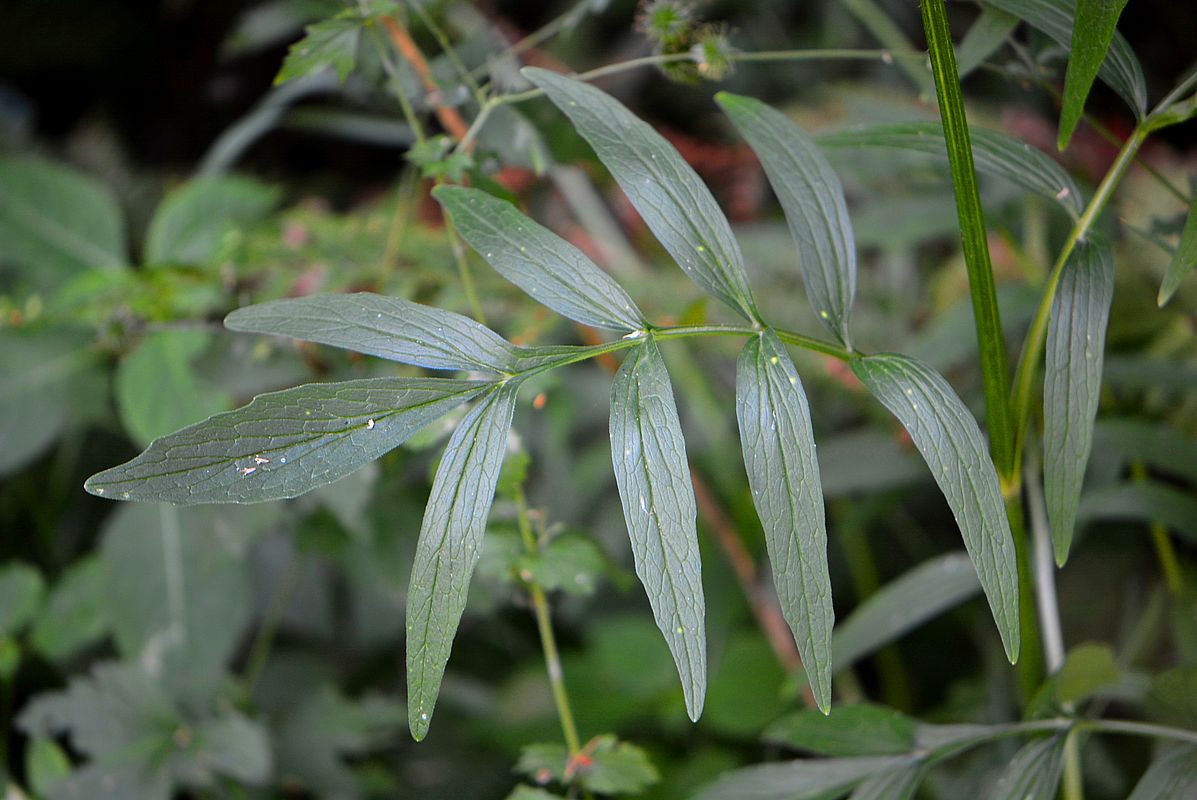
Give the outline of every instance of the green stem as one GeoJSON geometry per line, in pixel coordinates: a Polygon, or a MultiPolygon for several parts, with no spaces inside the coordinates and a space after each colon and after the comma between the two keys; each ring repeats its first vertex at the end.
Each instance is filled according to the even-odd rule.
{"type": "Polygon", "coordinates": [[[422,23],[432,35],[461,80],[469,89],[480,106],[486,101],[486,95],[471,73],[460,58],[445,32],[425,10],[424,3],[417,0],[410,0],[407,4],[412,8],[422,23]]]}
{"type": "Polygon", "coordinates": [[[251,695],[266,663],[293,588],[299,576],[299,555],[293,554],[284,573],[279,580],[251,647],[242,681],[242,688],[246,698],[251,695]]]}
{"type": "MultiPolygon", "coordinates": [[[[580,752],[581,746],[564,681],[563,671],[552,625],[548,601],[542,588],[535,580],[527,579],[526,583],[532,603],[542,647],[548,676],[563,734],[569,754],[572,758],[580,752]]],[[[518,525],[525,548],[529,555],[539,554],[539,545],[531,527],[526,500],[521,485],[515,488],[515,499],[518,517],[518,525]]]]}
{"type": "Polygon", "coordinates": [[[1015,548],[1018,571],[1020,637],[1020,653],[1017,668],[1017,676],[1020,696],[1025,704],[1033,697],[1044,679],[1044,660],[1039,628],[1031,559],[1027,538],[1020,495],[1016,493],[1006,497],[1005,507],[1015,548]]]}
{"type": "Polygon", "coordinates": [[[1197,731],[1184,730],[1160,725],[1133,721],[1101,719],[1097,720],[1081,720],[1076,722],[1077,728],[1090,730],[1104,734],[1122,734],[1154,738],[1161,738],[1185,742],[1191,744],[1197,744],[1197,731]]]}
{"type": "MultiPolygon", "coordinates": [[[[1167,588],[1173,597],[1178,597],[1183,593],[1184,585],[1183,573],[1175,549],[1164,525],[1154,520],[1149,525],[1150,532],[1167,588]]],[[[1148,476],[1146,468],[1142,461],[1136,460],[1130,464],[1130,473],[1133,479],[1137,482],[1145,481],[1148,476]]]]}
{"type": "Polygon", "coordinates": [[[403,88],[402,81],[396,66],[390,57],[390,52],[386,43],[379,32],[376,24],[368,26],[371,40],[374,45],[393,92],[400,106],[404,119],[412,130],[417,142],[422,143],[426,141],[426,136],[421,123],[403,88]]]}
{"type": "MultiPolygon", "coordinates": [[[[1009,405],[1009,380],[1006,350],[1001,328],[997,297],[972,153],[969,132],[944,0],[924,0],[921,6],[951,169],[979,348],[991,451],[999,474],[1007,484],[1014,473],[1014,434],[1009,405]]],[[[1033,609],[1022,608],[1023,618],[1034,620],[1033,609]]]]}

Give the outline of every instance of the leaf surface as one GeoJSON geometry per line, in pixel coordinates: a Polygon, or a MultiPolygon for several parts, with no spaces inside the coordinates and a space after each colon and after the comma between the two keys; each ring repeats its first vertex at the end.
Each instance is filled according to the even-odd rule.
{"type": "Polygon", "coordinates": [[[1114,288],[1114,270],[1112,254],[1107,243],[1095,239],[1079,243],[1063,269],[1052,305],[1045,352],[1044,407],[1044,491],[1057,565],[1062,566],[1068,557],[1086,468],[1090,455],[1095,420],[1101,389],[1105,337],[1114,288]]]}
{"type": "Polygon", "coordinates": [[[276,85],[330,68],[335,71],[339,81],[344,81],[355,65],[360,34],[363,22],[354,12],[346,11],[331,18],[306,26],[304,38],[292,44],[281,68],[274,81],[276,85]]]}
{"type": "Polygon", "coordinates": [[[925,767],[920,761],[867,779],[856,788],[848,800],[911,800],[923,778],[925,767]]]}
{"type": "Polygon", "coordinates": [[[1186,746],[1172,749],[1154,760],[1136,786],[1128,800],[1189,800],[1197,790],[1197,748],[1186,746]]]}
{"type": "Polygon", "coordinates": [[[1068,735],[1061,733],[1035,739],[1023,745],[984,795],[985,800],[1055,800],[1063,768],[1064,747],[1068,735]]]}
{"type": "Polygon", "coordinates": [[[589,142],[599,159],[608,168],[653,233],[688,276],[706,291],[754,321],[759,318],[748,282],[743,257],[728,222],[708,188],[674,148],[663,137],[610,96],[593,86],[543,69],[526,68],[521,72],[533,83],[543,89],[551,101],[570,118],[578,132],[589,142]]]}
{"type": "Polygon", "coordinates": [[[280,193],[277,189],[247,178],[235,176],[197,178],[169,193],[156,210],[148,228],[144,258],[151,265],[174,264],[209,265],[218,255],[224,237],[238,226],[254,222],[268,214],[278,202],[280,193]]]}
{"type": "Polygon", "coordinates": [[[827,560],[827,539],[824,506],[808,404],[794,364],[776,334],[767,328],[760,336],[749,339],[737,363],[737,413],[745,465],[755,504],[764,532],[780,606],[794,636],[818,707],[826,714],[831,707],[831,641],[834,616],[827,560]]]}
{"type": "Polygon", "coordinates": [[[696,526],[696,507],[682,432],[670,380],[655,340],[650,336],[626,357],[612,384],[610,428],[613,465],[633,552],[636,572],[647,593],[657,625],[666,639],[679,673],[690,718],[697,721],[703,708],[706,682],[705,609],[696,526]]]}
{"type": "Polygon", "coordinates": [[[34,566],[18,561],[10,561],[0,567],[0,638],[10,637],[21,631],[37,614],[41,608],[45,597],[45,584],[41,574],[34,566]]]}
{"type": "Polygon", "coordinates": [[[433,369],[482,371],[502,373],[512,369],[516,348],[488,328],[462,315],[398,298],[366,293],[321,295],[272,301],[239,309],[226,316],[225,324],[230,330],[288,336],[433,369]]]}
{"type": "Polygon", "coordinates": [[[128,462],[92,476],[84,486],[90,493],[113,499],[165,502],[181,505],[208,503],[247,503],[293,497],[347,475],[402,443],[424,426],[487,389],[492,383],[425,378],[375,378],[327,384],[311,384],[259,396],[245,407],[217,415],[154,441],[144,452],[128,462]]]}
{"type": "Polygon", "coordinates": [[[767,728],[761,737],[766,741],[778,743],[821,755],[837,757],[856,756],[897,755],[910,752],[915,749],[919,722],[887,707],[867,704],[837,706],[835,713],[827,716],[810,709],[794,712],[776,721],[767,728]]]}
{"type": "Polygon", "coordinates": [[[799,253],[799,263],[811,305],[820,321],[846,346],[850,341],[849,319],[856,288],[856,255],[852,227],[840,181],[812,139],[784,114],[753,98],[721,92],[715,98],[757,155],[778,198],[799,253]]]}
{"type": "Polygon", "coordinates": [[[852,363],[853,371],[876,398],[898,418],[927,463],[953,513],[988,600],[1009,661],[1016,662],[1019,650],[1018,575],[1013,542],[997,476],[976,421],[943,377],[913,359],[898,355],[879,355],[855,359],[852,363]]]}
{"type": "Polygon", "coordinates": [[[427,733],[451,647],[465,604],[469,582],[481,550],[482,538],[497,484],[511,424],[518,385],[515,381],[495,388],[468,413],[450,439],[435,477],[424,515],[409,585],[407,609],[407,673],[409,725],[413,736],[419,742],[427,733]]]}
{"type": "Polygon", "coordinates": [[[435,189],[432,194],[450,214],[459,233],[495,270],[547,307],[573,320],[596,327],[624,331],[644,330],[647,325],[643,315],[625,291],[605,272],[573,245],[519,212],[512,204],[476,189],[445,185],[435,189]]]}
{"type": "Polygon", "coordinates": [[[962,80],[1002,46],[1019,23],[1018,18],[993,6],[984,6],[980,14],[963,38],[956,51],[958,75],[962,80]]]}
{"type": "Polygon", "coordinates": [[[1106,58],[1116,31],[1118,20],[1128,0],[1077,0],[1074,21],[1071,36],[1071,47],[1065,78],[1058,138],[1058,148],[1064,151],[1083,113],[1085,102],[1098,72],[1106,58]]]}
{"type": "Polygon", "coordinates": [[[1160,288],[1157,301],[1161,307],[1170,300],[1187,274],[1197,265],[1197,194],[1195,194],[1190,206],[1177,247],[1170,262],[1160,288]]]}
{"type": "Polygon", "coordinates": [[[1087,493],[1083,496],[1078,510],[1077,527],[1081,528],[1095,521],[1112,519],[1131,520],[1144,524],[1157,523],[1193,542],[1197,542],[1197,500],[1191,491],[1152,481],[1110,485],[1087,493]]]}
{"type": "Polygon", "coordinates": [[[697,795],[697,800],[823,800],[840,796],[864,781],[877,776],[906,768],[912,762],[909,757],[871,757],[803,760],[759,765],[737,770],[726,774],[697,795]]]}

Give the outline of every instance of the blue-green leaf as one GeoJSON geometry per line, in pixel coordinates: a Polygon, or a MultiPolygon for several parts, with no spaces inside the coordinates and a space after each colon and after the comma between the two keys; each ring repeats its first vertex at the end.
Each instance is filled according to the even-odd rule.
{"type": "MultiPolygon", "coordinates": [[[[994,6],[1018,17],[1044,33],[1060,47],[1067,49],[1071,46],[1073,22],[1076,16],[1076,0],[984,0],[985,4],[994,6]]],[[[1115,32],[1109,44],[1109,50],[1098,72],[1098,76],[1121,96],[1138,116],[1142,117],[1146,110],[1147,98],[1145,81],[1140,64],[1126,40],[1119,34],[1115,32]]]]}
{"type": "Polygon", "coordinates": [[[1157,301],[1161,307],[1169,301],[1185,277],[1197,263],[1197,195],[1195,195],[1189,209],[1179,242],[1168,267],[1160,288],[1157,301]]]}
{"type": "Polygon", "coordinates": [[[513,381],[495,388],[466,415],[448,443],[436,475],[425,512],[410,579],[407,606],[407,674],[409,727],[417,742],[427,734],[451,647],[465,605],[469,582],[480,553],[482,538],[497,484],[511,424],[518,383],[513,381]]]}
{"type": "Polygon", "coordinates": [[[816,702],[824,714],[831,708],[831,640],[834,615],[827,561],[825,514],[808,404],[794,364],[776,334],[768,329],[748,341],[737,363],[737,414],[745,463],[755,506],[762,522],[776,589],[783,613],[795,637],[816,702]]]}
{"type": "Polygon", "coordinates": [[[1197,791],[1197,748],[1184,746],[1171,749],[1153,761],[1127,800],[1190,800],[1197,791]]]}
{"type": "Polygon", "coordinates": [[[1058,136],[1058,149],[1065,149],[1083,113],[1085,102],[1093,82],[1106,57],[1115,34],[1118,20],[1128,0],[1077,0],[1074,22],[1071,37],[1071,50],[1066,71],[1058,136]]]}
{"type": "MultiPolygon", "coordinates": [[[[1079,217],[1084,205],[1080,192],[1069,174],[1045,153],[1001,132],[969,126],[975,166],[979,172],[1008,180],[1027,190],[1041,195],[1061,205],[1074,219],[1079,217]]],[[[931,154],[946,159],[947,153],[942,126],[936,122],[909,121],[853,128],[819,136],[817,140],[822,147],[844,148],[884,147],[902,149],[931,154]]]]}
{"type": "Polygon", "coordinates": [[[856,288],[856,254],[852,228],[840,181],[808,135],[782,113],[753,98],[721,92],[715,98],[756,153],[780,202],[799,253],[799,266],[803,275],[809,300],[818,318],[846,346],[850,342],[849,319],[856,288]]]}
{"type": "Polygon", "coordinates": [[[1117,484],[1088,492],[1082,497],[1077,516],[1077,528],[1082,527],[1097,520],[1118,519],[1135,521],[1143,524],[1158,523],[1190,541],[1197,543],[1197,497],[1190,491],[1151,481],[1141,481],[1132,483],[1117,484]]]}
{"type": "Polygon", "coordinates": [[[1021,748],[1004,768],[1001,774],[984,795],[985,800],[1052,800],[1056,797],[1063,767],[1064,748],[1068,733],[1059,733],[1030,741],[1021,748]]]}
{"type": "Polygon", "coordinates": [[[521,213],[511,204],[477,189],[445,185],[434,190],[433,195],[451,215],[454,225],[463,238],[501,274],[547,307],[573,320],[596,327],[625,331],[644,330],[647,325],[643,315],[625,291],[606,273],[577,248],[521,213]]]}
{"type": "Polygon", "coordinates": [[[627,356],[612,385],[610,428],[613,465],[632,546],[636,571],[647,593],[657,623],[668,644],[680,675],[689,716],[696,721],[703,708],[706,683],[705,605],[696,528],[696,506],[678,414],[665,364],[654,339],[650,336],[627,356]]]}
{"type": "Polygon", "coordinates": [[[1005,511],[997,475],[976,421],[943,377],[913,359],[898,355],[880,355],[855,359],[852,363],[854,372],[875,397],[899,419],[930,468],[953,513],[988,600],[1008,658],[1014,663],[1019,654],[1018,575],[1013,541],[1005,511]]]}
{"type": "Polygon", "coordinates": [[[962,80],[1002,46],[1019,23],[1018,18],[993,6],[985,6],[959,45],[956,53],[958,75],[962,80]]]}
{"type": "Polygon", "coordinates": [[[896,757],[872,757],[802,760],[753,766],[728,773],[697,795],[697,800],[824,800],[840,796],[865,781],[890,772],[906,769],[913,762],[911,757],[900,756],[896,757]]]}
{"type": "Polygon", "coordinates": [[[923,778],[925,767],[922,760],[867,779],[854,790],[849,800],[911,800],[923,778]]]}
{"type": "Polygon", "coordinates": [[[392,360],[433,369],[470,370],[504,373],[512,368],[516,351],[515,347],[486,327],[462,315],[398,298],[367,293],[322,295],[273,301],[238,309],[226,317],[225,324],[230,330],[282,335],[347,349],[392,360]]]}
{"type": "Polygon", "coordinates": [[[1056,560],[1060,566],[1067,560],[1086,467],[1091,449],[1094,424],[1100,394],[1105,336],[1114,287],[1114,267],[1108,243],[1095,239],[1079,243],[1063,269],[1052,305],[1045,354],[1044,411],[1044,489],[1056,560]]]}
{"type": "Polygon", "coordinates": [[[747,278],[743,257],[728,222],[706,185],[664,138],[609,95],[588,84],[542,69],[526,68],[521,72],[533,83],[543,89],[551,101],[567,115],[617,181],[650,229],[687,275],[701,287],[753,321],[759,318],[747,278]]]}
{"type": "Polygon", "coordinates": [[[326,384],[312,384],[258,396],[246,407],[217,415],[154,441],[144,452],[128,462],[90,477],[84,487],[93,494],[112,499],[166,502],[181,505],[208,503],[247,503],[293,497],[343,477],[393,449],[430,422],[484,391],[492,383],[428,378],[377,378],[326,384]]]}

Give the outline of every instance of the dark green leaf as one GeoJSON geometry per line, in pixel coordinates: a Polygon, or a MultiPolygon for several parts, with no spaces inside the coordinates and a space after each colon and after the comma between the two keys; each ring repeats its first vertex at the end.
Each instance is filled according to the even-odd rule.
{"type": "Polygon", "coordinates": [[[617,741],[614,736],[606,735],[597,738],[591,745],[590,756],[592,763],[578,771],[581,784],[591,791],[600,794],[625,795],[637,795],[659,780],[658,772],[642,749],[626,742],[617,741]]]}
{"type": "Polygon", "coordinates": [[[744,459],[754,502],[763,526],[780,606],[793,633],[818,707],[826,714],[831,707],[831,641],[834,618],[827,555],[825,514],[808,404],[794,364],[777,336],[767,328],[760,336],[749,339],[737,363],[737,412],[744,459]]]}
{"type": "Polygon", "coordinates": [[[1083,114],[1085,102],[1099,70],[1106,59],[1117,27],[1117,22],[1128,0],[1077,0],[1071,38],[1071,48],[1065,78],[1058,138],[1058,148],[1064,151],[1083,114]]]}
{"type": "Polygon", "coordinates": [[[178,505],[225,502],[246,503],[293,497],[349,474],[402,443],[421,428],[490,387],[491,383],[424,378],[377,378],[326,384],[311,384],[259,396],[243,408],[218,415],[153,442],[147,450],[129,462],[92,476],[84,486],[90,493],[113,499],[168,502],[178,505]]]}
{"type": "Polygon", "coordinates": [[[696,507],[682,432],[670,380],[656,342],[651,335],[626,357],[612,385],[610,431],[614,469],[632,546],[637,574],[647,592],[657,625],[667,642],[680,674],[689,718],[697,721],[703,708],[706,678],[705,607],[696,526],[696,507]]]}
{"type": "Polygon", "coordinates": [[[1127,417],[1123,418],[1103,418],[1096,423],[1094,433],[1094,450],[1102,454],[1103,459],[1121,459],[1121,464],[1131,460],[1139,461],[1153,469],[1197,483],[1197,448],[1190,439],[1170,425],[1159,422],[1127,417]]]}
{"type": "Polygon", "coordinates": [[[1197,500],[1191,492],[1154,482],[1136,482],[1105,487],[1085,494],[1078,509],[1077,524],[1078,529],[1097,520],[1118,519],[1131,520],[1144,524],[1159,523],[1192,542],[1197,542],[1197,500]]]}
{"type": "Polygon", "coordinates": [[[0,567],[0,638],[19,633],[37,614],[42,606],[45,594],[45,585],[40,572],[36,568],[22,562],[12,561],[0,567]]]}
{"type": "Polygon", "coordinates": [[[426,736],[451,647],[465,604],[470,577],[480,554],[481,543],[506,447],[518,385],[515,381],[493,389],[463,420],[448,443],[431,490],[419,538],[409,586],[407,612],[408,717],[412,736],[418,741],[426,736]]]}
{"type": "Polygon", "coordinates": [[[759,318],[748,282],[741,252],[728,222],[707,187],[673,147],[653,129],[604,92],[582,82],[541,69],[526,68],[521,72],[534,84],[545,90],[550,100],[567,115],[623,189],[629,200],[680,267],[702,288],[753,321],[759,318]]]}
{"type": "Polygon", "coordinates": [[[985,6],[957,48],[957,67],[959,76],[962,80],[1002,46],[1019,23],[1018,18],[993,6],[985,6]]]}
{"type": "Polygon", "coordinates": [[[1101,241],[1080,242],[1064,267],[1052,305],[1045,354],[1044,405],[1044,490],[1057,564],[1062,566],[1067,560],[1086,467],[1090,454],[1095,417],[1100,396],[1105,336],[1114,287],[1114,268],[1110,248],[1101,241]]]}
{"type": "Polygon", "coordinates": [[[799,261],[809,300],[818,318],[846,346],[850,342],[849,319],[856,288],[856,254],[852,228],[840,182],[811,138],[784,114],[753,98],[721,92],[715,98],[758,156],[784,212],[792,236],[798,248],[799,261]]]}
{"type": "Polygon", "coordinates": [[[896,640],[908,631],[975,596],[981,588],[976,571],[967,555],[957,552],[930,560],[909,571],[886,585],[860,605],[851,615],[837,626],[833,636],[833,662],[837,670],[848,669],[861,658],[896,640]]]}
{"type": "Polygon", "coordinates": [[[1176,249],[1171,260],[1159,291],[1157,302],[1161,307],[1169,301],[1187,274],[1197,263],[1197,195],[1192,202],[1176,249]]]}
{"type": "Polygon", "coordinates": [[[63,277],[87,269],[120,270],[128,264],[128,256],[124,223],[117,199],[107,187],[92,177],[52,162],[26,157],[0,157],[0,262],[16,263],[35,276],[44,275],[63,277]]]}
{"type": "Polygon", "coordinates": [[[943,378],[917,361],[898,355],[878,355],[852,360],[853,370],[873,395],[898,418],[923,456],[949,504],[984,589],[1010,662],[1017,661],[1019,650],[1018,575],[1013,542],[997,477],[975,419],[943,378]]]}
{"type": "Polygon", "coordinates": [[[916,721],[890,708],[866,704],[837,706],[834,713],[828,716],[814,710],[802,710],[788,715],[769,726],[761,737],[767,741],[782,744],[821,755],[837,757],[875,755],[896,755],[914,751],[919,724],[916,721]]]}
{"type": "Polygon", "coordinates": [[[719,735],[734,737],[749,741],[760,736],[762,728],[777,718],[780,710],[779,698],[784,697],[786,692],[787,674],[767,641],[756,631],[742,630],[731,634],[722,644],[718,652],[718,660],[712,664],[702,722],[703,728],[719,735]]]}
{"type": "MultiPolygon", "coordinates": [[[[1066,49],[1071,45],[1073,21],[1076,17],[1076,0],[985,0],[985,4],[994,6],[1018,17],[1044,33],[1059,46],[1066,49]]],[[[1121,96],[1138,116],[1142,116],[1146,109],[1147,96],[1145,82],[1141,67],[1131,48],[1123,37],[1115,31],[1109,45],[1109,50],[1098,72],[1098,76],[1121,96]]]]}
{"type": "Polygon", "coordinates": [[[734,771],[725,775],[698,795],[696,800],[824,800],[842,795],[864,781],[880,775],[907,768],[912,760],[906,757],[862,757],[815,760],[800,760],[784,763],[764,764],[734,771]]]}
{"type": "MultiPolygon", "coordinates": [[[[1074,219],[1079,217],[1084,205],[1079,189],[1066,171],[1045,153],[1001,132],[970,126],[970,136],[976,170],[986,174],[1006,179],[1023,188],[1059,203],[1074,219]]],[[[938,123],[913,121],[892,123],[849,129],[819,136],[817,140],[822,147],[847,148],[892,148],[916,151],[946,158],[947,154],[942,127],[938,123]]]]}
{"type": "Polygon", "coordinates": [[[1197,749],[1188,746],[1178,747],[1166,752],[1154,761],[1140,780],[1127,800],[1190,800],[1197,791],[1197,749]]]}
{"type": "Polygon", "coordinates": [[[1190,730],[1197,730],[1197,664],[1191,663],[1159,673],[1152,681],[1147,698],[1147,707],[1153,720],[1163,724],[1190,730]]]}
{"type": "Polygon", "coordinates": [[[224,237],[239,226],[257,221],[270,212],[278,202],[280,193],[277,189],[247,178],[229,176],[200,178],[188,182],[168,194],[156,210],[148,228],[145,249],[145,261],[152,265],[177,264],[210,265],[219,254],[224,237]]]}
{"type": "Polygon", "coordinates": [[[511,204],[477,189],[441,185],[432,194],[450,214],[460,235],[501,274],[547,307],[573,320],[596,327],[625,331],[643,330],[648,326],[642,313],[619,285],[577,248],[523,215],[511,204]]]}
{"type": "Polygon", "coordinates": [[[565,782],[565,770],[569,760],[569,754],[564,745],[557,743],[536,743],[522,747],[520,757],[513,770],[541,783],[547,783],[551,781],[565,782]]]}
{"type": "Polygon", "coordinates": [[[1063,767],[1064,746],[1067,739],[1066,732],[1029,741],[1020,749],[984,795],[985,800],[1052,800],[1056,797],[1063,767]]]}
{"type": "Polygon", "coordinates": [[[51,661],[61,662],[105,636],[110,630],[106,604],[107,590],[107,575],[105,565],[99,557],[89,556],[75,561],[58,579],[34,625],[31,635],[31,643],[36,651],[51,661]]]}
{"type": "Polygon", "coordinates": [[[303,38],[291,45],[282,67],[274,81],[276,85],[329,68],[335,71],[339,80],[343,81],[353,69],[356,61],[358,44],[363,21],[351,12],[347,11],[332,18],[314,24],[307,27],[303,38]]]}
{"type": "Polygon", "coordinates": [[[239,309],[226,316],[225,324],[230,330],[281,335],[347,349],[392,360],[434,369],[473,370],[503,373],[513,368],[515,347],[484,326],[462,315],[396,298],[367,293],[321,295],[272,301],[239,309]]]}
{"type": "Polygon", "coordinates": [[[568,594],[588,595],[594,592],[596,578],[606,569],[607,562],[598,546],[589,539],[578,535],[568,535],[555,538],[536,557],[526,557],[520,561],[522,568],[527,570],[534,581],[547,591],[561,590],[568,594]]]}
{"type": "Polygon", "coordinates": [[[1056,699],[1062,703],[1076,703],[1087,698],[1102,688],[1118,681],[1121,672],[1115,660],[1113,650],[1109,645],[1093,643],[1079,645],[1070,650],[1060,670],[1054,677],[1056,699]]]}

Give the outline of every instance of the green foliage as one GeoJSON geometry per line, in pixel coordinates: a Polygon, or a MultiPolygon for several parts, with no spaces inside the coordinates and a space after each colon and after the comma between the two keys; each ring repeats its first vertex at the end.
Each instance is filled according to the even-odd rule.
{"type": "Polygon", "coordinates": [[[1179,241],[1161,285],[1157,302],[1161,307],[1168,303],[1189,271],[1197,264],[1197,196],[1190,205],[1179,241]]]}
{"type": "Polygon", "coordinates": [[[1110,49],[1119,17],[1126,5],[1126,0],[1077,0],[1071,39],[1071,46],[1065,80],[1058,138],[1058,146],[1061,151],[1066,148],[1082,116],[1085,102],[1092,84],[1110,49]]]}
{"type": "Polygon", "coordinates": [[[252,224],[265,217],[278,203],[279,193],[276,189],[246,178],[229,176],[197,179],[183,184],[164,198],[149,225],[145,246],[145,261],[152,265],[179,264],[210,265],[221,251],[225,238],[239,229],[252,224]]]}

